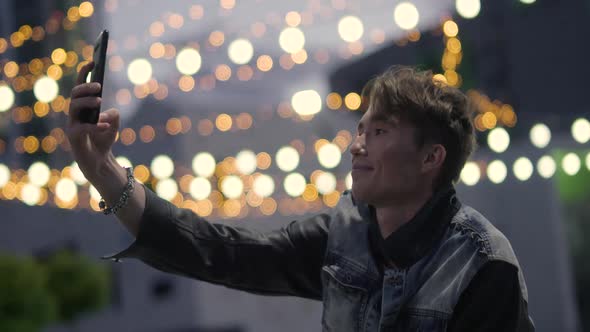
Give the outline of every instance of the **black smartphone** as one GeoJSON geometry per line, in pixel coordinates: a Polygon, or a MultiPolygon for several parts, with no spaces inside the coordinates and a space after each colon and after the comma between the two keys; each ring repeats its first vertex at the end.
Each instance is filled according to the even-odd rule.
{"type": "MultiPolygon", "coordinates": [[[[102,98],[102,91],[106,62],[106,55],[108,43],[109,32],[105,29],[99,34],[94,47],[94,53],[93,55],[94,67],[91,72],[90,77],[91,82],[97,82],[101,84],[101,89],[97,96],[102,98]]],[[[96,124],[99,118],[100,108],[97,109],[89,110],[80,113],[80,118],[81,122],[96,124]]]]}

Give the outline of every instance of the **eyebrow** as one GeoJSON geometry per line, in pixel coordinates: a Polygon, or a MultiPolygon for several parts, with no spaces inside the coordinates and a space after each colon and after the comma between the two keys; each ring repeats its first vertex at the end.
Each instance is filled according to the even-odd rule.
{"type": "MultiPolygon", "coordinates": [[[[395,117],[391,116],[387,116],[386,114],[382,113],[373,113],[368,119],[368,121],[373,122],[383,122],[392,125],[397,125],[398,121],[395,117]]],[[[365,125],[363,121],[362,120],[358,122],[357,127],[357,131],[360,131],[360,129],[363,129],[365,125]]]]}
{"type": "Polygon", "coordinates": [[[377,112],[379,113],[373,113],[370,118],[370,121],[377,122],[383,122],[394,125],[398,123],[397,119],[393,116],[388,116],[385,114],[381,112],[377,112]]]}

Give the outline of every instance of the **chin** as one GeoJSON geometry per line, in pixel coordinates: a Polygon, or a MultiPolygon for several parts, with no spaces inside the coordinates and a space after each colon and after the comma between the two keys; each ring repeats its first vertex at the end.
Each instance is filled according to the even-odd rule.
{"type": "Polygon", "coordinates": [[[351,189],[352,194],[355,200],[358,200],[363,202],[368,203],[369,197],[369,190],[366,188],[361,187],[357,185],[356,187],[353,183],[353,185],[351,189]]]}

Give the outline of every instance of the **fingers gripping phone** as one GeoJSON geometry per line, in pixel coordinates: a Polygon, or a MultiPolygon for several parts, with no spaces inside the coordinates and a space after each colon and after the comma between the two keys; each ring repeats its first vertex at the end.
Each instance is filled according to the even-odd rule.
{"type": "MultiPolygon", "coordinates": [[[[94,48],[93,60],[94,62],[94,67],[91,72],[90,77],[90,82],[97,82],[101,84],[101,90],[97,96],[102,98],[102,90],[105,70],[106,58],[106,52],[107,50],[109,33],[108,30],[103,30],[99,35],[96,41],[94,48]]],[[[100,111],[100,107],[96,109],[89,110],[80,113],[80,118],[81,122],[96,124],[98,121],[100,111]]]]}

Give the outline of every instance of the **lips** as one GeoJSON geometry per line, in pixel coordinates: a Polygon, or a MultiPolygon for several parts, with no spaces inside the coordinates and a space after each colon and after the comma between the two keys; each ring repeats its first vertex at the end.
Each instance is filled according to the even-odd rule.
{"type": "Polygon", "coordinates": [[[352,170],[363,171],[368,171],[374,169],[371,166],[362,164],[353,164],[352,169],[352,170]]]}

